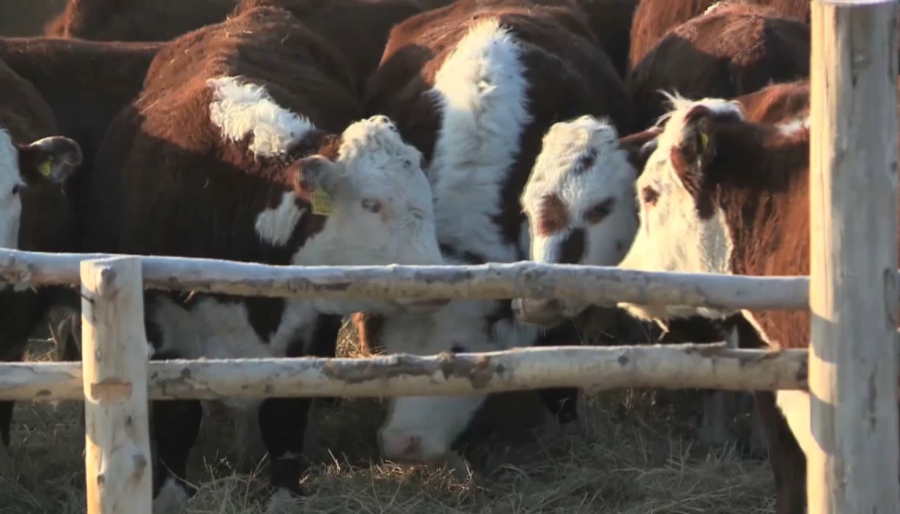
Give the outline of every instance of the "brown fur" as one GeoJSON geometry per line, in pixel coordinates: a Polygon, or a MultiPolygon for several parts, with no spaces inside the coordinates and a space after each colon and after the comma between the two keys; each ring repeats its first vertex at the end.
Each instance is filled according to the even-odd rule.
{"type": "Polygon", "coordinates": [[[736,99],[740,104],[747,120],[759,123],[774,124],[786,122],[809,115],[809,83],[806,79],[793,82],[778,84],[774,84],[754,93],[742,96],[736,99]]]}
{"type": "Polygon", "coordinates": [[[364,81],[377,67],[392,28],[403,20],[424,11],[414,0],[243,0],[235,11],[236,15],[255,6],[271,6],[284,8],[293,14],[310,29],[333,43],[348,59],[360,81],[358,86],[362,87],[364,81]]]}
{"type": "Polygon", "coordinates": [[[635,108],[637,126],[649,126],[667,111],[666,99],[659,91],[676,92],[688,98],[718,97],[732,98],[759,90],[772,82],[782,82],[805,78],[809,72],[809,27],[801,22],[780,16],[772,9],[743,4],[735,4],[722,7],[709,14],[694,19],[674,29],[654,47],[634,69],[629,77],[628,90],[635,108]]]}
{"type": "MultiPolygon", "coordinates": [[[[641,0],[634,14],[631,29],[629,68],[634,68],[666,34],[676,27],[704,13],[717,0],[641,0]]],[[[767,6],[787,17],[809,23],[809,0],[741,0],[745,3],[767,6]]]]}
{"type": "Polygon", "coordinates": [[[234,7],[238,0],[201,0],[195,1],[173,0],[70,0],[64,11],[46,25],[44,33],[48,36],[106,41],[166,41],[201,27],[222,21],[234,7]]]}

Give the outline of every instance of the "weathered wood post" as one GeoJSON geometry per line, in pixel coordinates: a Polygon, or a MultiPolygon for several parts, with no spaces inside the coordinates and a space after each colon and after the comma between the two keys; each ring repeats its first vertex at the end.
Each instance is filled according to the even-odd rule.
{"type": "Polygon", "coordinates": [[[82,293],[83,375],[85,401],[87,514],[151,514],[152,472],[149,440],[147,389],[148,354],[144,326],[141,264],[139,258],[114,258],[81,262],[82,293]]]}
{"type": "Polygon", "coordinates": [[[810,514],[886,513],[900,513],[898,449],[897,364],[894,345],[897,308],[897,160],[897,0],[814,0],[811,5],[812,41],[811,82],[811,278],[810,282],[811,338],[809,385],[811,394],[811,428],[814,440],[807,452],[807,488],[810,514]]]}

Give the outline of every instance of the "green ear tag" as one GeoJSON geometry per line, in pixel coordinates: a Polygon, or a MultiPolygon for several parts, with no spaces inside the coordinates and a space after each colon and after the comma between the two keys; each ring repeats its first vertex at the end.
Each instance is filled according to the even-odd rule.
{"type": "Polygon", "coordinates": [[[330,216],[332,211],[332,203],[330,195],[322,189],[316,189],[311,196],[311,204],[313,215],[330,216]]]}
{"type": "Polygon", "coordinates": [[[709,138],[707,134],[705,132],[701,132],[699,135],[700,136],[701,144],[702,148],[701,149],[705,151],[707,147],[709,142],[709,138]]]}
{"type": "Polygon", "coordinates": [[[39,165],[38,170],[41,175],[45,177],[49,177],[51,173],[51,160],[45,160],[39,165]]]}

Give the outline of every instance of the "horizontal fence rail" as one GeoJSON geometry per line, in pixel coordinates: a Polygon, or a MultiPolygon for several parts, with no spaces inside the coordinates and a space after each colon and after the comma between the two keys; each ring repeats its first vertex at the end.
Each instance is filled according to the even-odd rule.
{"type": "MultiPolygon", "coordinates": [[[[351,396],[364,397],[481,394],[555,387],[578,387],[593,391],[632,387],[756,390],[807,389],[807,352],[803,350],[772,351],[729,349],[723,344],[696,344],[604,347],[563,347],[529,348],[477,354],[443,354],[436,356],[415,356],[403,354],[362,359],[322,358],[151,361],[148,375],[149,398],[158,400],[244,398],[351,396]]],[[[0,374],[0,400],[82,400],[84,396],[81,363],[13,363],[4,365],[0,374]]]]}
{"type": "MultiPolygon", "coordinates": [[[[646,305],[664,305],[734,309],[769,309],[808,310],[808,277],[759,277],[705,274],[644,272],[607,267],[570,265],[549,265],[526,262],[469,266],[398,266],[320,267],[276,266],[209,259],[140,256],[145,288],[152,289],[249,296],[307,298],[368,298],[391,299],[458,298],[500,299],[521,298],[565,298],[598,305],[609,305],[622,302],[646,305]]],[[[50,254],[2,249],[0,253],[0,280],[19,288],[55,285],[75,286],[79,285],[79,263],[85,260],[115,257],[107,254],[50,254]]]]}

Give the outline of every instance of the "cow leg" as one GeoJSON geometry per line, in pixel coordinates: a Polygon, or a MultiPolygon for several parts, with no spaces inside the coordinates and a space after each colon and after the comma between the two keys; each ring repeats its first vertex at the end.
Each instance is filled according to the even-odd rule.
{"type": "Polygon", "coordinates": [[[273,503],[292,497],[300,496],[302,492],[300,482],[303,474],[307,468],[306,456],[304,452],[304,444],[312,401],[307,398],[270,398],[264,400],[259,410],[259,422],[263,441],[268,451],[272,486],[276,487],[273,503]]]}
{"type": "MultiPolygon", "coordinates": [[[[203,416],[202,406],[199,400],[152,401],[151,426],[151,433],[156,446],[155,461],[153,514],[175,514],[181,511],[184,504],[193,492],[193,488],[186,482],[186,470],[190,451],[198,436],[203,416]]],[[[152,360],[178,359],[178,355],[162,352],[153,355],[152,360]]]]}
{"type": "Polygon", "coordinates": [[[767,435],[769,460],[773,470],[776,490],[776,514],[803,514],[805,510],[806,463],[804,454],[776,403],[775,396],[772,392],[755,392],[754,397],[759,417],[767,435]]]}

